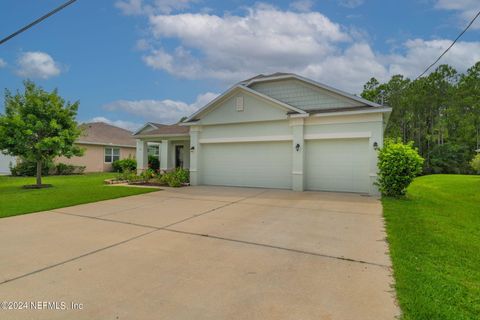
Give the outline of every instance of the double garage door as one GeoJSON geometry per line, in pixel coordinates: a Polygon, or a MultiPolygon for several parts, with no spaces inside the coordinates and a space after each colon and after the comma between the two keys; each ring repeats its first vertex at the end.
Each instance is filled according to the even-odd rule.
{"type": "MultiPolygon", "coordinates": [[[[292,189],[292,154],[293,146],[291,141],[276,142],[221,143],[207,144],[202,144],[200,173],[202,184],[211,185],[257,187],[292,189]]],[[[331,140],[308,140],[305,144],[304,182],[306,190],[358,192],[369,193],[369,170],[368,139],[333,139],[331,140]]]]}

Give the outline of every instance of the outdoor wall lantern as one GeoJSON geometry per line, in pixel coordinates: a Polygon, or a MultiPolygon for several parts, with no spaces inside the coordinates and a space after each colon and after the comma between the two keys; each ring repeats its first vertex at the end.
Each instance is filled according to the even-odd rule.
{"type": "Polygon", "coordinates": [[[376,151],[377,150],[379,149],[378,144],[376,141],[373,143],[373,147],[376,151]]]}
{"type": "Polygon", "coordinates": [[[300,148],[300,144],[298,142],[295,147],[296,151],[298,152],[300,148]]]}
{"type": "Polygon", "coordinates": [[[195,149],[195,147],[193,146],[189,149],[192,151],[196,150],[195,149]]]}

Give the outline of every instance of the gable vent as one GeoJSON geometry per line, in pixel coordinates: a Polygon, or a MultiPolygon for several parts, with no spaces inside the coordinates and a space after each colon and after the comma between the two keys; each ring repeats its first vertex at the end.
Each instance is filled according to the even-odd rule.
{"type": "Polygon", "coordinates": [[[243,111],[244,111],[244,100],[243,96],[240,96],[236,97],[236,111],[240,112],[243,111]]]}

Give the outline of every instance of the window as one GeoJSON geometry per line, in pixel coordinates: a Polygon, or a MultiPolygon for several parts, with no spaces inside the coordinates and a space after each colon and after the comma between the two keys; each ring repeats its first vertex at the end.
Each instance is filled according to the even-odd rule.
{"type": "Polygon", "coordinates": [[[159,145],[149,145],[148,148],[148,155],[150,156],[154,156],[158,157],[159,155],[159,145]]]}
{"type": "Polygon", "coordinates": [[[105,149],[105,163],[111,163],[115,161],[120,159],[120,149],[118,148],[112,148],[108,147],[106,148],[105,149]]]}

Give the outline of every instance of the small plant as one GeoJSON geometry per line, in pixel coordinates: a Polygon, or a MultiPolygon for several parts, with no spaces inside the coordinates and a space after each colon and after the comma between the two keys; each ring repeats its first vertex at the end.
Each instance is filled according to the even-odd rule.
{"type": "Polygon", "coordinates": [[[134,171],[127,169],[117,174],[117,180],[131,181],[135,181],[139,179],[135,171],[134,171]]]}
{"type": "Polygon", "coordinates": [[[181,184],[187,183],[189,180],[189,171],[185,169],[181,168],[178,168],[173,171],[167,172],[163,174],[160,178],[161,182],[166,184],[171,187],[179,187],[183,185],[181,184]]]}
{"type": "Polygon", "coordinates": [[[152,179],[155,178],[156,174],[154,170],[150,168],[145,170],[139,175],[140,179],[146,182],[147,182],[152,179]]]}
{"type": "Polygon", "coordinates": [[[480,153],[479,153],[471,160],[470,164],[474,171],[478,174],[480,174],[480,153]]]}
{"type": "Polygon", "coordinates": [[[407,188],[416,176],[421,173],[424,160],[413,146],[413,142],[409,142],[408,144],[404,144],[399,140],[387,139],[383,148],[380,149],[378,157],[379,161],[378,163],[379,173],[378,185],[382,195],[396,197],[404,195],[407,188]]]}
{"type": "Polygon", "coordinates": [[[154,170],[154,171],[158,171],[160,167],[160,164],[158,156],[155,156],[152,155],[148,156],[148,167],[154,170]]]}
{"type": "Polygon", "coordinates": [[[137,164],[136,160],[132,158],[124,158],[126,159],[118,160],[114,161],[112,164],[112,168],[114,172],[124,172],[125,170],[134,171],[136,170],[137,164]]]}

